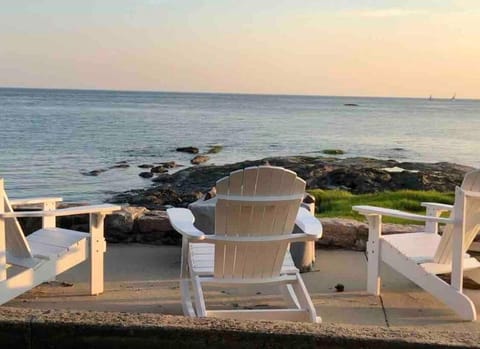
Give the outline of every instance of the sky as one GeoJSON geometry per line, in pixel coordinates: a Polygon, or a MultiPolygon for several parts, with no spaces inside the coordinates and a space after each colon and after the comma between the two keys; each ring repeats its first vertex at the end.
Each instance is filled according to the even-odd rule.
{"type": "Polygon", "coordinates": [[[0,87],[26,87],[211,92],[366,96],[437,97],[480,98],[480,1],[476,0],[376,0],[208,0],[88,0],[76,1],[54,0],[0,0],[0,87]]]}

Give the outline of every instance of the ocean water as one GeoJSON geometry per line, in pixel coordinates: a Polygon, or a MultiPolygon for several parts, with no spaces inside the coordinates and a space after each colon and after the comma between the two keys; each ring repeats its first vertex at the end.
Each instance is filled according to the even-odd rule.
{"type": "Polygon", "coordinates": [[[0,89],[0,177],[4,178],[8,192],[13,197],[60,195],[67,201],[101,202],[115,192],[149,186],[151,182],[138,176],[140,164],[173,160],[188,167],[192,155],[174,151],[179,146],[196,146],[205,152],[213,144],[223,144],[223,151],[212,155],[209,163],[220,164],[272,156],[299,155],[321,155],[321,149],[338,148],[346,151],[346,156],[361,156],[408,161],[436,162],[447,161],[480,167],[480,100],[434,100],[420,99],[220,94],[24,89],[0,89]],[[127,161],[131,167],[123,169],[111,169],[97,176],[85,176],[81,172],[110,167],[121,161],[127,161]],[[359,106],[344,106],[348,102],[359,106]]]}

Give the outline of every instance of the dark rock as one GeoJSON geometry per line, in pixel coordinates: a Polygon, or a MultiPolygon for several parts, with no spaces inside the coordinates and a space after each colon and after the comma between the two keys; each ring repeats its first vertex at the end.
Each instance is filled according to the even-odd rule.
{"type": "Polygon", "coordinates": [[[154,210],[147,213],[137,220],[136,241],[143,243],[149,243],[171,245],[179,245],[181,241],[181,235],[174,230],[171,224],[167,214],[165,211],[158,211],[154,210]]]}
{"type": "Polygon", "coordinates": [[[123,163],[118,163],[110,167],[109,168],[109,169],[124,168],[129,168],[130,166],[129,164],[125,163],[121,162],[123,163]]]}
{"type": "Polygon", "coordinates": [[[191,146],[187,147],[182,147],[176,148],[176,151],[180,152],[184,152],[193,154],[197,154],[199,153],[199,149],[195,147],[191,146]]]}
{"type": "Polygon", "coordinates": [[[212,145],[214,146],[210,146],[209,151],[208,149],[207,154],[215,154],[221,152],[223,150],[223,146],[221,145],[212,145]]]}
{"type": "Polygon", "coordinates": [[[206,162],[210,159],[210,157],[205,155],[197,155],[190,161],[191,163],[197,165],[206,162]]]}
{"type": "Polygon", "coordinates": [[[151,173],[164,173],[168,172],[168,169],[166,168],[162,165],[158,166],[156,166],[150,169],[151,173]]]}
{"type": "Polygon", "coordinates": [[[164,167],[165,168],[171,169],[182,166],[175,163],[177,162],[173,161],[167,161],[169,162],[165,162],[157,163],[160,165],[164,167]]]}
{"type": "Polygon", "coordinates": [[[153,179],[152,180],[153,182],[158,183],[162,183],[164,184],[173,182],[175,178],[168,174],[168,173],[159,174],[159,175],[153,179]]]}
{"type": "Polygon", "coordinates": [[[105,220],[105,237],[107,241],[112,242],[131,241],[131,235],[134,228],[134,224],[137,219],[142,216],[147,212],[147,209],[143,207],[136,207],[130,206],[128,207],[123,207],[121,211],[115,212],[107,216],[105,220]]]}
{"type": "MultiPolygon", "coordinates": [[[[365,249],[368,238],[368,225],[362,222],[346,218],[329,218],[325,217],[320,219],[323,229],[323,234],[322,238],[316,241],[316,245],[326,248],[340,248],[354,250],[364,251],[365,249]]],[[[382,234],[393,234],[418,232],[421,228],[417,225],[409,225],[385,223],[382,226],[382,234]]]]}
{"type": "Polygon", "coordinates": [[[152,168],[155,166],[152,164],[143,164],[141,165],[137,166],[140,168],[152,168]]]}
{"type": "Polygon", "coordinates": [[[88,176],[97,176],[102,173],[107,171],[107,169],[98,169],[94,170],[86,172],[81,172],[83,175],[88,176]]]}
{"type": "Polygon", "coordinates": [[[135,206],[143,206],[150,210],[160,210],[165,208],[165,206],[170,205],[176,207],[187,207],[189,203],[197,200],[202,195],[201,192],[197,193],[184,193],[182,194],[178,193],[174,190],[166,188],[167,189],[150,188],[152,189],[140,190],[136,190],[116,195],[109,202],[122,203],[128,203],[135,206]]]}
{"type": "Polygon", "coordinates": [[[137,222],[137,226],[138,232],[143,234],[155,232],[169,232],[175,229],[172,227],[166,211],[155,210],[146,213],[146,214],[138,218],[137,222]]]}
{"type": "Polygon", "coordinates": [[[335,287],[333,288],[335,288],[337,292],[344,292],[344,287],[345,289],[344,285],[339,283],[340,284],[335,285],[335,287]]]}
{"type": "Polygon", "coordinates": [[[328,155],[342,155],[346,152],[340,149],[325,149],[321,151],[323,152],[321,153],[328,155]]]}
{"type": "Polygon", "coordinates": [[[273,166],[280,166],[294,171],[307,182],[307,189],[345,189],[357,194],[406,189],[422,190],[453,191],[456,185],[460,185],[466,172],[472,169],[471,167],[448,163],[420,163],[400,162],[393,160],[382,160],[366,158],[346,158],[293,156],[295,157],[278,157],[252,161],[247,161],[219,166],[209,165],[189,167],[172,174],[161,174],[153,179],[155,186],[151,188],[119,194],[113,198],[113,202],[126,202],[138,206],[145,206],[150,209],[156,209],[165,205],[185,207],[190,203],[195,201],[215,186],[217,180],[227,175],[231,172],[245,167],[269,164],[273,166]],[[399,167],[407,170],[400,172],[389,172],[386,168],[399,167]]]}
{"type": "Polygon", "coordinates": [[[352,219],[336,218],[323,218],[321,219],[323,230],[323,234],[322,238],[316,242],[317,246],[332,248],[342,248],[358,250],[364,250],[366,241],[368,236],[368,228],[366,224],[352,219]]]}
{"type": "Polygon", "coordinates": [[[143,172],[139,173],[139,176],[143,178],[149,178],[153,177],[153,173],[149,172],[143,172]]]}

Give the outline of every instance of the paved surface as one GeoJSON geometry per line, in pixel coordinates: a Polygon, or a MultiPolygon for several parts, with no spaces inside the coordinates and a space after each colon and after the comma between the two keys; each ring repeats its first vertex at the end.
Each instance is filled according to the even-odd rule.
{"type": "MultiPolygon", "coordinates": [[[[385,265],[382,270],[382,296],[378,297],[365,294],[366,260],[364,253],[340,250],[317,250],[316,270],[302,275],[319,314],[326,324],[365,326],[374,326],[392,329],[410,327],[442,331],[448,330],[480,334],[480,322],[463,322],[437,300],[385,265]],[[345,286],[345,292],[336,292],[334,286],[339,283],[345,286]]],[[[178,276],[180,265],[180,248],[168,246],[124,245],[109,245],[105,263],[105,293],[97,297],[87,295],[88,264],[81,265],[59,276],[57,282],[41,286],[9,302],[6,306],[20,308],[86,310],[181,315],[180,295],[178,287],[178,276]]],[[[278,305],[280,301],[268,288],[249,290],[213,289],[206,293],[208,305],[214,308],[237,307],[264,307],[278,305]]],[[[480,290],[469,290],[468,293],[480,310],[480,290]]]]}

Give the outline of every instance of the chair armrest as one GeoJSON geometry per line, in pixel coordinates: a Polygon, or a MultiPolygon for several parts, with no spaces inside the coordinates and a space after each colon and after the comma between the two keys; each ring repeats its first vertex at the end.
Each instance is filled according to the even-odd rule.
{"type": "Polygon", "coordinates": [[[440,203],[428,202],[422,202],[421,205],[423,207],[437,211],[444,212],[453,210],[453,205],[444,204],[440,203]]]}
{"type": "Polygon", "coordinates": [[[48,211],[33,211],[11,212],[0,213],[0,218],[8,218],[31,217],[38,217],[61,216],[65,216],[85,214],[108,214],[121,209],[121,207],[117,205],[101,204],[102,205],[81,206],[77,207],[73,207],[48,211]]]}
{"type": "Polygon", "coordinates": [[[323,231],[321,222],[311,213],[305,208],[301,207],[298,212],[295,223],[305,234],[310,235],[318,239],[322,237],[323,231]]]}
{"type": "Polygon", "coordinates": [[[353,206],[353,209],[361,214],[366,215],[375,215],[395,217],[400,218],[412,220],[429,222],[448,223],[453,223],[453,219],[449,218],[444,218],[431,216],[427,216],[410,213],[404,212],[397,210],[378,207],[370,206],[353,206]]]}
{"type": "Polygon", "coordinates": [[[64,200],[60,197],[40,197],[38,198],[34,198],[14,199],[10,199],[9,201],[12,206],[26,205],[30,205],[41,204],[52,202],[61,202],[64,200]]]}
{"type": "Polygon", "coordinates": [[[174,229],[183,236],[189,239],[198,240],[205,240],[205,234],[194,226],[194,217],[190,210],[182,208],[171,208],[166,210],[169,217],[171,223],[174,229]]]}
{"type": "Polygon", "coordinates": [[[241,243],[245,243],[249,244],[254,243],[279,242],[283,241],[288,243],[297,242],[302,242],[314,240],[318,240],[317,239],[316,235],[311,235],[303,233],[296,233],[292,234],[275,235],[259,236],[237,236],[209,235],[205,235],[203,242],[209,242],[213,243],[218,242],[241,243]]]}

